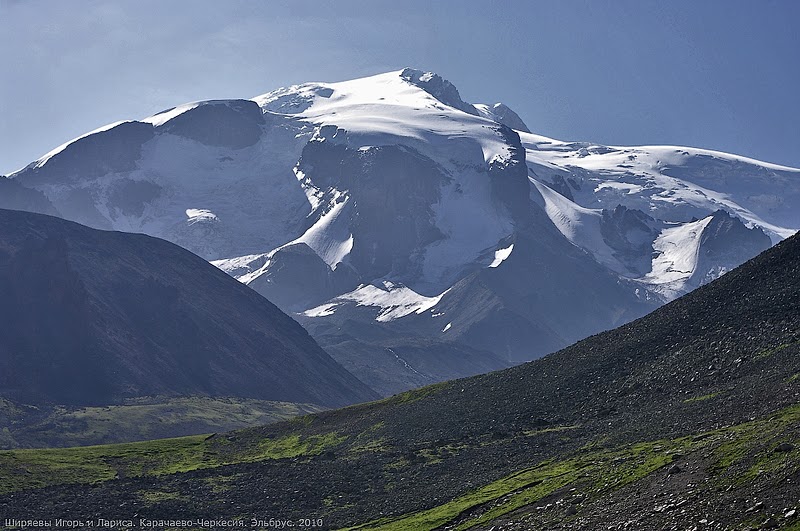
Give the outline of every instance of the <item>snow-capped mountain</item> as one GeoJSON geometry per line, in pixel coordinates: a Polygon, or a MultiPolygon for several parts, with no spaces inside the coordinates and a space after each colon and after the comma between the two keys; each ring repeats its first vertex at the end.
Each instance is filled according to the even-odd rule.
{"type": "Polygon", "coordinates": [[[617,147],[559,141],[533,134],[508,106],[465,103],[453,85],[434,73],[408,69],[340,83],[310,83],[277,90],[252,99],[195,102],[140,120],[115,123],[67,143],[9,177],[44,194],[64,217],[95,227],[153,234],[196,252],[294,315],[338,361],[374,388],[386,393],[443,379],[487,371],[540,356],[587,335],[621,324],[718,276],[796,231],[800,224],[800,171],[717,152],[681,147],[617,147]]]}

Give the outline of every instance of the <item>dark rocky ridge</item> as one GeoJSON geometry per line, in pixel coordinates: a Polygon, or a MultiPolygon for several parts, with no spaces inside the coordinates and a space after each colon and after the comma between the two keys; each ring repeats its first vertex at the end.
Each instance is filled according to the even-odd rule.
{"type": "Polygon", "coordinates": [[[32,165],[23,170],[25,177],[23,184],[31,186],[55,182],[62,183],[72,183],[85,179],[99,177],[108,173],[129,171],[136,168],[136,162],[140,157],[143,144],[154,137],[156,133],[152,125],[148,123],[129,121],[120,123],[104,131],[87,135],[73,142],[62,151],[54,155],[42,166],[32,165]]]}
{"type": "MultiPolygon", "coordinates": [[[[629,209],[619,204],[614,210],[603,209],[601,224],[601,233],[605,242],[614,250],[614,256],[632,272],[638,274],[644,274],[650,271],[652,267],[653,243],[663,227],[663,223],[657,222],[639,209],[629,209]]],[[[562,177],[562,181],[568,191],[569,189],[562,177]]]]}
{"type": "Polygon", "coordinates": [[[266,121],[257,103],[247,100],[226,100],[205,102],[189,112],[185,112],[170,120],[164,127],[164,132],[170,133],[197,141],[205,145],[235,149],[241,149],[255,144],[259,139],[263,131],[262,126],[266,121]]]}
{"type": "Polygon", "coordinates": [[[742,221],[723,210],[719,210],[713,213],[712,218],[701,238],[699,250],[700,254],[695,274],[691,281],[693,285],[698,286],[706,283],[734,268],[741,262],[743,257],[755,255],[767,249],[771,246],[770,238],[757,228],[747,228],[742,221]]]}
{"type": "Polygon", "coordinates": [[[295,321],[256,293],[190,252],[168,242],[143,235],[99,231],[52,217],[0,209],[0,355],[0,396],[28,404],[103,405],[138,396],[186,395],[232,396],[338,406],[374,398],[375,394],[331,359],[295,321]]]}

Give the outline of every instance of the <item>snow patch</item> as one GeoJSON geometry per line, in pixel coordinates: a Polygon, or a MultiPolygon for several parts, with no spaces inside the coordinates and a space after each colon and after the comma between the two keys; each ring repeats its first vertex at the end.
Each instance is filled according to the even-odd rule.
{"type": "Polygon", "coordinates": [[[216,222],[220,220],[214,213],[209,210],[205,209],[186,209],[185,213],[188,219],[187,223],[190,225],[200,222],[216,222]]]}
{"type": "Polygon", "coordinates": [[[641,192],[643,188],[642,186],[636,184],[612,181],[608,181],[601,183],[595,188],[594,192],[596,193],[600,192],[604,189],[610,189],[621,193],[632,194],[636,194],[641,192]]]}
{"type": "Polygon", "coordinates": [[[307,310],[301,314],[308,317],[326,317],[334,314],[335,310],[339,303],[329,303],[307,310]]]}
{"type": "Polygon", "coordinates": [[[491,268],[495,268],[497,267],[510,256],[514,247],[513,242],[509,247],[501,249],[496,250],[494,255],[494,259],[492,263],[487,267],[491,268]]]}
{"type": "MultiPolygon", "coordinates": [[[[356,302],[358,306],[366,306],[380,308],[375,321],[384,322],[392,321],[413,313],[420,314],[434,307],[448,290],[435,297],[426,297],[401,284],[396,284],[385,280],[381,285],[363,285],[351,292],[340,296],[336,300],[356,302]]],[[[316,308],[309,311],[317,311],[316,308]]]]}
{"type": "Polygon", "coordinates": [[[210,263],[238,280],[242,281],[241,277],[246,274],[254,271],[264,266],[269,257],[269,253],[260,253],[210,261],[210,263]]]}

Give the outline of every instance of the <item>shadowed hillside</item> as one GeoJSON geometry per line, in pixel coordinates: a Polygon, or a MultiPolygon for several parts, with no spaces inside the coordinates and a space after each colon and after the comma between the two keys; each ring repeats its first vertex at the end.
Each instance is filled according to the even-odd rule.
{"type": "Polygon", "coordinates": [[[108,405],[133,397],[193,395],[227,396],[339,406],[376,397],[374,393],[330,358],[296,322],[284,314],[270,302],[193,254],[173,244],[149,236],[99,231],[53,217],[0,209],[0,347],[0,396],[26,404],[108,405]]]}

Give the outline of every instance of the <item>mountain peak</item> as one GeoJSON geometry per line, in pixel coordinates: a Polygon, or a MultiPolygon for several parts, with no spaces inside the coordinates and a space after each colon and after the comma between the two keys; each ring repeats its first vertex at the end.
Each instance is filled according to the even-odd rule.
{"type": "Polygon", "coordinates": [[[437,74],[429,71],[427,72],[407,67],[400,72],[400,77],[410,83],[422,89],[438,100],[445,104],[470,114],[478,116],[479,114],[476,108],[472,105],[463,101],[457,88],[449,81],[437,74]]]}
{"type": "Polygon", "coordinates": [[[529,129],[519,115],[506,105],[498,102],[492,105],[482,104],[474,104],[474,107],[481,116],[489,119],[507,126],[515,130],[530,133],[529,129]]]}

